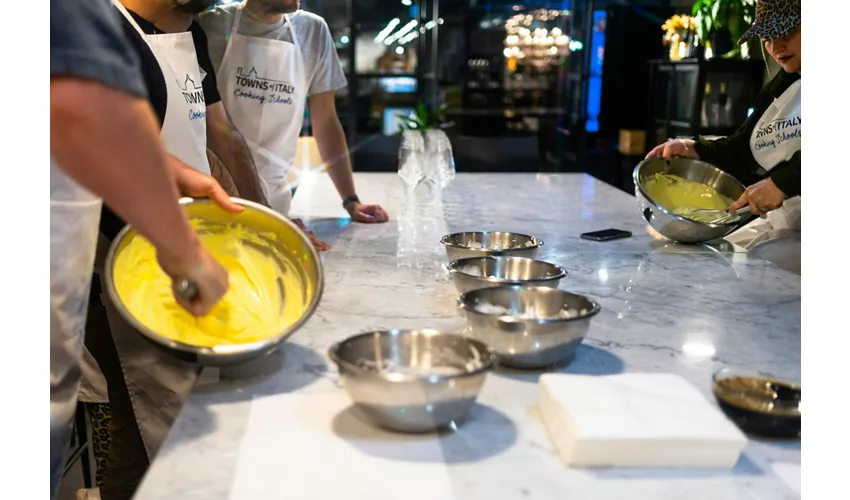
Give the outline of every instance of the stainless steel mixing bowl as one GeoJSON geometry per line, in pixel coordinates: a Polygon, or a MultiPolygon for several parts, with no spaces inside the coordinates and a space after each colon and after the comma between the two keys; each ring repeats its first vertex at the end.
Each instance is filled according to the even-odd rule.
{"type": "Polygon", "coordinates": [[[364,333],[346,339],[332,346],[328,355],[338,366],[343,385],[359,411],[378,426],[401,432],[427,432],[464,422],[483,384],[486,374],[497,360],[491,349],[482,342],[459,335],[429,330],[390,330],[364,333]]]}
{"type": "Polygon", "coordinates": [[[522,368],[538,368],[548,366],[570,358],[589,330],[592,318],[600,312],[601,308],[595,301],[587,297],[548,287],[505,286],[471,291],[461,296],[458,301],[466,316],[471,336],[491,346],[497,353],[501,364],[522,368]],[[572,318],[560,318],[554,317],[565,308],[585,313],[572,318]],[[509,310],[510,314],[488,311],[488,304],[509,310]],[[533,308],[537,319],[524,319],[520,317],[533,308]]]}
{"type": "Polygon", "coordinates": [[[443,237],[440,241],[445,247],[450,262],[464,258],[485,256],[489,255],[498,256],[515,256],[531,258],[536,258],[538,250],[544,243],[536,237],[517,233],[485,231],[479,232],[465,232],[450,234],[443,237]]]}
{"type": "Polygon", "coordinates": [[[567,273],[562,267],[542,261],[521,257],[484,256],[462,259],[449,263],[448,268],[458,292],[462,294],[477,289],[508,285],[537,286],[545,286],[556,288],[567,273]]]}
{"type": "Polygon", "coordinates": [[[249,230],[250,239],[243,239],[244,243],[267,254],[277,262],[283,272],[296,273],[303,286],[298,295],[289,294],[284,298],[281,283],[273,293],[281,301],[300,301],[304,312],[291,326],[273,336],[253,343],[207,347],[196,346],[174,341],[145,326],[132,315],[120,299],[115,286],[115,263],[117,258],[138,234],[129,226],[125,227],[114,240],[107,255],[105,265],[106,290],[121,316],[146,339],[168,352],[182,359],[208,366],[223,366],[236,364],[260,357],[272,351],[306,322],[316,309],[323,293],[324,279],[322,263],[317,252],[303,232],[293,223],[276,212],[261,205],[246,200],[231,198],[245,209],[239,214],[227,213],[209,200],[184,198],[181,203],[188,218],[195,224],[198,233],[223,232],[239,225],[249,230]]]}
{"type": "Polygon", "coordinates": [[[676,175],[690,181],[698,182],[709,186],[733,201],[737,200],[745,190],[745,186],[733,177],[707,162],[675,156],[670,162],[660,158],[647,159],[638,164],[633,173],[635,192],[643,218],[658,232],[669,239],[683,243],[701,243],[724,237],[754,219],[751,215],[737,222],[726,224],[706,224],[688,219],[672,212],[672,207],[662,207],[650,198],[644,189],[643,183],[656,173],[676,175]]]}

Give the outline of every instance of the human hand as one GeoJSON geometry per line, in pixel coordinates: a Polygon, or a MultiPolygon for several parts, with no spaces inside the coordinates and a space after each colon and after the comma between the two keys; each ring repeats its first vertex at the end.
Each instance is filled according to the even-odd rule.
{"type": "Polygon", "coordinates": [[[321,240],[310,230],[306,227],[301,219],[292,219],[293,222],[307,235],[309,240],[319,252],[327,251],[331,249],[331,246],[321,240]]]}
{"type": "Polygon", "coordinates": [[[226,270],[198,241],[194,249],[183,252],[178,255],[168,255],[161,251],[157,251],[157,259],[164,272],[172,278],[172,287],[175,299],[179,305],[195,316],[204,316],[221,299],[228,290],[229,278],[226,270]],[[178,283],[183,279],[188,280],[196,286],[197,294],[191,299],[181,296],[176,289],[178,283]]]}
{"type": "Polygon", "coordinates": [[[358,222],[368,223],[385,222],[389,220],[389,216],[385,210],[379,205],[368,205],[357,202],[354,202],[349,204],[346,208],[353,221],[358,222]]]}
{"type": "Polygon", "coordinates": [[[671,160],[673,156],[677,156],[695,159],[700,159],[694,148],[695,141],[690,139],[672,139],[655,147],[647,154],[646,159],[660,157],[666,160],[671,160]]]}
{"type": "Polygon", "coordinates": [[[769,177],[748,187],[738,200],[730,206],[728,210],[731,213],[749,204],[751,214],[761,216],[782,206],[786,198],[785,193],[780,190],[769,177]]]}
{"type": "Polygon", "coordinates": [[[242,211],[243,207],[231,201],[228,195],[217,181],[212,177],[197,171],[181,162],[172,156],[169,156],[169,165],[181,195],[199,198],[207,197],[224,210],[231,213],[238,213],[242,211]]]}

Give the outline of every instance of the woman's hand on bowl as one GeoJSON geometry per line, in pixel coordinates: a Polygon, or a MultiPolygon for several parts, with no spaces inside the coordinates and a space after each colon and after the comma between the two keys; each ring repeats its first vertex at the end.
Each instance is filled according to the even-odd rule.
{"type": "Polygon", "coordinates": [[[646,159],[660,157],[669,161],[672,157],[676,156],[694,159],[700,159],[694,148],[695,141],[690,139],[672,139],[655,147],[647,154],[646,159]]]}
{"type": "Polygon", "coordinates": [[[728,210],[731,213],[749,204],[751,214],[761,216],[782,206],[786,197],[785,193],[780,190],[769,177],[748,187],[738,200],[730,206],[728,210]]]}

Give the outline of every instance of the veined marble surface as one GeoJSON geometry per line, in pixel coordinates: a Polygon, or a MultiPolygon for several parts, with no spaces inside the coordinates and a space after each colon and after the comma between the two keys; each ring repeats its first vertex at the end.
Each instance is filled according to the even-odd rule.
{"type": "MultiPolygon", "coordinates": [[[[324,256],[327,284],[321,305],[312,319],[285,344],[282,350],[250,366],[223,371],[221,385],[198,388],[186,404],[161,453],[154,462],[137,496],[143,499],[201,499],[240,498],[233,484],[253,400],[283,393],[342,393],[335,368],[326,355],[329,345],[350,335],[374,329],[424,327],[460,331],[466,326],[455,306],[456,291],[433,264],[446,258],[436,241],[442,231],[503,230],[536,235],[545,241],[538,258],[563,265],[569,273],[560,287],[597,298],[603,308],[573,362],[556,370],[573,373],[674,372],[688,378],[711,400],[711,373],[727,365],[797,379],[800,373],[800,278],[734,248],[677,245],[651,233],[639,215],[635,198],[582,174],[460,174],[446,190],[446,225],[400,222],[404,196],[401,182],[394,174],[356,174],[357,188],[364,203],[381,203],[394,218],[389,224],[351,225],[327,176],[309,177],[298,190],[291,212],[304,218],[334,248],[324,256]],[[600,243],[580,240],[580,233],[610,228],[633,231],[631,239],[600,243]]],[[[536,415],[538,373],[496,371],[489,375],[470,420],[455,434],[438,438],[454,499],[734,499],[798,498],[800,443],[751,440],[734,471],[575,470],[563,467],[536,415]],[[789,470],[792,477],[783,479],[779,474],[789,470]]],[[[310,491],[287,489],[286,469],[280,470],[280,499],[314,499],[310,491]]],[[[416,484],[393,484],[393,477],[385,477],[382,484],[402,495],[416,484]]],[[[316,470],[315,481],[333,481],[334,470],[316,470]]],[[[273,462],[286,454],[285,448],[267,459],[273,462]]],[[[336,498],[349,500],[342,486],[336,498]]]]}

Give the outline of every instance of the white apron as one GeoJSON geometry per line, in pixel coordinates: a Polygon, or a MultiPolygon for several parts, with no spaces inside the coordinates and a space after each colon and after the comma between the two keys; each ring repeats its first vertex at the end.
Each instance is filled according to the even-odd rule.
{"type": "Polygon", "coordinates": [[[307,95],[307,81],[305,67],[298,40],[290,17],[284,14],[285,24],[289,27],[294,43],[240,35],[238,31],[245,2],[235,12],[232,28],[217,76],[218,85],[227,114],[249,145],[270,206],[283,215],[288,215],[292,194],[291,189],[298,173],[293,171],[298,139],[301,130],[307,95]]]}
{"type": "Polygon", "coordinates": [[[55,498],[66,460],[72,422],[76,407],[85,326],[101,208],[101,200],[72,180],[51,160],[50,181],[50,272],[50,440],[51,498],[55,498]]]}
{"type": "MultiPolygon", "coordinates": [[[[768,213],[765,218],[758,219],[730,235],[726,239],[749,250],[749,254],[769,260],[793,272],[800,273],[801,196],[796,196],[786,200],[781,207],[768,213]]],[[[750,138],[750,147],[756,161],[768,172],[801,149],[801,80],[797,80],[780,97],[776,98],[757,123],[750,138]]]]}
{"type": "Polygon", "coordinates": [[[167,151],[189,166],[205,174],[211,174],[206,153],[206,107],[202,84],[202,76],[191,32],[148,35],[143,32],[134,19],[120,3],[115,1],[117,7],[147,43],[154,55],[164,76],[167,93],[167,108],[160,135],[167,151]]]}
{"type": "MultiPolygon", "coordinates": [[[[153,459],[177,416],[182,405],[197,380],[199,367],[173,358],[148,343],[120,315],[105,291],[100,296],[106,311],[113,340],[148,459],[153,459]]],[[[168,100],[166,114],[160,135],[167,151],[191,167],[205,174],[211,174],[206,153],[206,106],[204,101],[199,67],[191,33],[146,35],[125,8],[116,1],[116,5],[149,45],[165,77],[168,100]]],[[[87,386],[80,396],[86,402],[104,402],[107,397],[97,379],[91,376],[93,371],[102,378],[99,368],[88,366],[86,372],[87,386]]],[[[95,267],[96,271],[101,270],[105,254],[100,252],[95,267]]],[[[103,290],[107,290],[103,274],[99,274],[103,290]]]]}

